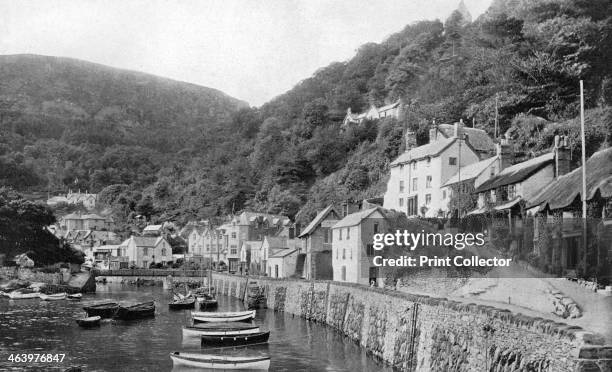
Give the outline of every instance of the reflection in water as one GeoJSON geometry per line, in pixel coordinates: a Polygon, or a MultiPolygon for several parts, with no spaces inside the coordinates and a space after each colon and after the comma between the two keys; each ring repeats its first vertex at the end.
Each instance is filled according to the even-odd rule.
{"type": "MultiPolygon", "coordinates": [[[[46,303],[37,299],[13,301],[0,297],[0,371],[7,370],[62,371],[71,366],[81,366],[84,371],[191,371],[203,369],[175,369],[169,354],[174,351],[226,355],[267,355],[271,357],[270,371],[392,371],[373,360],[357,345],[331,329],[299,318],[268,310],[258,311],[256,321],[264,329],[269,329],[271,333],[268,344],[223,348],[202,348],[198,340],[182,340],[182,327],[188,324],[190,310],[169,311],[167,306],[171,296],[159,287],[136,288],[132,286],[112,285],[99,285],[97,294],[84,296],[82,301],[57,301],[46,303]],[[118,321],[104,320],[100,328],[83,329],[76,324],[75,319],[84,315],[83,306],[106,300],[137,302],[149,301],[152,297],[156,302],[156,317],[133,321],[118,321]],[[7,358],[12,353],[66,354],[63,363],[40,363],[26,365],[8,362],[7,358]]],[[[232,298],[219,296],[219,311],[231,311],[244,310],[242,303],[232,298]]]]}

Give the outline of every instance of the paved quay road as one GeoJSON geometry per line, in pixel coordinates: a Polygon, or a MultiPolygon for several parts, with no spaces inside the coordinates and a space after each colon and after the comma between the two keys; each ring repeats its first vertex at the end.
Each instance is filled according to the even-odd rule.
{"type": "MultiPolygon", "coordinates": [[[[167,304],[171,294],[160,287],[138,287],[116,284],[98,285],[98,294],[85,296],[81,302],[64,301],[44,302],[37,299],[13,301],[0,297],[0,371],[63,371],[71,366],[80,366],[86,371],[185,371],[173,367],[169,354],[174,351],[184,351],[233,355],[269,355],[271,359],[270,371],[348,371],[391,371],[391,369],[377,362],[356,344],[333,330],[324,326],[270,310],[259,310],[256,321],[264,328],[272,330],[269,344],[238,348],[214,349],[203,350],[198,342],[183,342],[181,327],[188,323],[189,310],[169,312],[167,304]],[[98,329],[83,329],[78,327],[74,319],[84,314],[82,308],[85,304],[108,300],[132,302],[156,299],[156,318],[133,321],[105,321],[98,329]],[[62,363],[18,363],[9,361],[9,356],[16,353],[37,354],[66,354],[62,363]]],[[[243,310],[242,303],[233,298],[221,296],[219,300],[219,310],[243,310]]]]}

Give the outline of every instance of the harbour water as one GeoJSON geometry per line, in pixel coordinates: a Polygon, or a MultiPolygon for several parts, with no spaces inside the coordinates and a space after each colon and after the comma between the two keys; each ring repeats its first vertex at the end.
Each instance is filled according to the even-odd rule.
{"type": "MultiPolygon", "coordinates": [[[[85,295],[81,302],[63,301],[44,302],[37,299],[10,301],[6,298],[0,298],[0,371],[63,371],[72,366],[79,366],[84,371],[184,371],[173,367],[169,354],[176,351],[231,355],[267,355],[271,357],[270,371],[392,371],[383,365],[370,356],[356,344],[330,328],[289,315],[268,310],[258,310],[256,321],[262,327],[271,331],[269,344],[237,348],[203,349],[197,340],[183,340],[181,327],[189,323],[189,310],[169,311],[167,304],[170,300],[170,293],[159,287],[137,287],[117,284],[99,285],[97,294],[85,295]],[[131,321],[104,321],[99,328],[87,329],[79,328],[74,319],[84,315],[83,306],[92,303],[111,300],[122,302],[138,302],[154,299],[156,303],[156,318],[131,321]],[[42,363],[9,362],[10,354],[44,354],[66,354],[62,362],[42,363]]],[[[219,300],[219,311],[244,310],[243,303],[233,298],[221,296],[219,300]]]]}

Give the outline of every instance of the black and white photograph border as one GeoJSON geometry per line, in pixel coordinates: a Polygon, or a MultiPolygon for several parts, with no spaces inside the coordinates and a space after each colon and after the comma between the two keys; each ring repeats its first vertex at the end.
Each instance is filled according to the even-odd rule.
{"type": "Polygon", "coordinates": [[[0,0],[0,370],[21,371],[420,371],[612,372],[612,4],[611,0],[405,0],[0,0]]]}

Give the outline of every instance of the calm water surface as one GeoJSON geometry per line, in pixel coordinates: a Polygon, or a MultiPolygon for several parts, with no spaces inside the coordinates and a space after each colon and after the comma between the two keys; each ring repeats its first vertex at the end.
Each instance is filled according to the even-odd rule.
{"type": "MultiPolygon", "coordinates": [[[[269,344],[237,348],[213,349],[202,349],[197,340],[183,340],[181,327],[189,322],[189,310],[169,311],[167,305],[171,295],[160,287],[140,287],[114,284],[98,285],[98,292],[94,295],[86,295],[81,302],[66,301],[44,302],[37,299],[12,301],[0,297],[0,371],[62,371],[72,366],[79,366],[85,371],[180,371],[173,367],[169,354],[174,351],[200,352],[210,354],[251,355],[269,355],[271,359],[270,371],[392,371],[369,356],[357,345],[331,329],[305,320],[269,310],[258,310],[256,322],[266,329],[271,329],[269,344]],[[82,329],[73,320],[85,314],[81,308],[85,305],[110,299],[120,301],[144,301],[154,299],[156,303],[156,318],[132,321],[104,321],[100,328],[82,329]],[[7,360],[11,353],[66,353],[63,363],[40,363],[36,364],[12,363],[7,360]]],[[[244,310],[242,303],[233,298],[222,296],[219,300],[219,311],[244,310]]]]}

